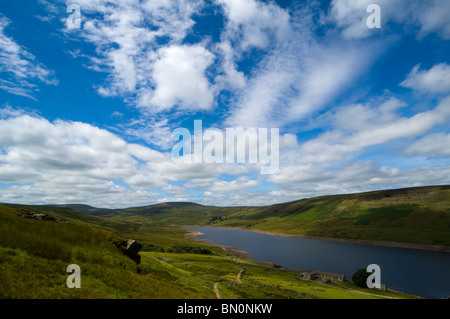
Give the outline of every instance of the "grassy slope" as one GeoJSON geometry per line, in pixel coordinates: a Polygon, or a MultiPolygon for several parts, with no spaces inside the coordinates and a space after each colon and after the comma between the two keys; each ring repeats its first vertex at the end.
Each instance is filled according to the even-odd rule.
{"type": "MultiPolygon", "coordinates": [[[[136,264],[117,249],[116,244],[124,239],[117,234],[89,226],[85,221],[62,223],[51,221],[43,221],[21,217],[16,215],[26,212],[42,211],[42,206],[35,209],[31,207],[24,208],[5,206],[0,206],[0,297],[5,298],[185,298],[200,298],[204,295],[160,279],[148,276],[142,276],[138,274],[136,264]],[[82,289],[67,289],[66,280],[69,274],[65,272],[68,265],[74,263],[81,267],[81,281],[82,289]]],[[[67,216],[74,212],[57,209],[47,208],[46,212],[55,217],[67,216]]],[[[92,216],[86,216],[86,220],[93,220],[92,216]]],[[[76,219],[80,219],[80,215],[75,213],[76,219]]],[[[101,220],[97,220],[97,224],[102,224],[101,220]]]]}
{"type": "Polygon", "coordinates": [[[450,246],[450,186],[434,186],[381,191],[347,195],[326,196],[263,207],[215,207],[184,203],[172,203],[114,211],[110,218],[114,220],[143,221],[156,225],[206,225],[228,227],[236,227],[289,234],[380,241],[386,241],[432,245],[450,246]]]}
{"type": "Polygon", "coordinates": [[[80,213],[68,208],[0,205],[0,298],[216,298],[215,285],[223,298],[382,298],[386,297],[407,298],[412,296],[390,292],[377,292],[375,297],[372,290],[356,288],[353,284],[344,288],[334,285],[325,286],[317,282],[303,282],[294,277],[298,274],[290,270],[264,267],[250,260],[238,259],[228,255],[219,247],[191,241],[184,237],[185,231],[176,227],[158,226],[142,222],[130,222],[106,220],[80,213]],[[117,249],[116,244],[129,237],[137,239],[146,246],[150,245],[166,248],[183,245],[196,246],[209,249],[213,254],[207,255],[141,251],[142,263],[137,265],[117,249]],[[66,266],[72,263],[80,265],[81,271],[81,289],[70,289],[66,287],[66,266]],[[65,218],[67,223],[29,219],[19,216],[27,213],[46,213],[58,219],[65,218]]]}
{"type": "Polygon", "coordinates": [[[153,276],[167,278],[199,292],[204,292],[210,298],[216,298],[213,288],[215,282],[223,299],[241,298],[248,299],[279,298],[288,299],[294,298],[299,299],[324,298],[341,299],[369,299],[392,298],[412,298],[412,296],[395,292],[383,292],[360,288],[350,283],[346,283],[343,287],[336,284],[325,285],[317,281],[301,281],[294,277],[299,274],[291,270],[260,266],[253,261],[244,259],[235,259],[228,256],[212,256],[184,254],[150,253],[144,252],[142,261],[145,272],[153,276]]]}

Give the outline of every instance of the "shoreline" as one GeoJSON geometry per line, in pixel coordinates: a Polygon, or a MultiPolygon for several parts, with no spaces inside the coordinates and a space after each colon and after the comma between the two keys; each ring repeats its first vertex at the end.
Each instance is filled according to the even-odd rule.
{"type": "Polygon", "coordinates": [[[346,243],[363,244],[367,245],[380,246],[402,248],[433,251],[450,253],[450,247],[435,245],[418,244],[410,243],[391,242],[385,241],[360,240],[356,239],[350,239],[330,237],[312,236],[313,235],[288,234],[276,232],[266,231],[255,229],[247,229],[236,227],[225,227],[205,226],[191,226],[194,227],[209,227],[216,228],[233,229],[247,231],[275,236],[288,237],[301,238],[318,240],[340,242],[346,243]]]}
{"type": "MultiPolygon", "coordinates": [[[[290,234],[260,230],[256,229],[247,229],[236,227],[229,227],[223,226],[219,227],[213,226],[198,225],[192,226],[181,226],[183,229],[188,230],[184,227],[207,227],[216,228],[233,229],[247,231],[275,236],[288,237],[311,239],[318,240],[339,242],[380,246],[402,248],[412,249],[433,251],[450,253],[450,247],[435,245],[418,244],[382,241],[351,239],[328,237],[314,236],[310,235],[290,234]]],[[[199,239],[199,241],[207,242],[205,240],[199,239]]],[[[198,235],[203,233],[198,232],[198,235]]],[[[196,235],[191,238],[195,238],[197,235],[196,235]]],[[[187,230],[190,232],[195,232],[193,231],[187,230]]]]}
{"type": "MultiPolygon", "coordinates": [[[[383,246],[403,248],[427,250],[445,252],[450,252],[450,248],[440,246],[436,246],[415,244],[407,244],[392,242],[388,242],[370,241],[345,239],[320,237],[301,235],[294,235],[272,232],[257,230],[248,230],[253,232],[277,236],[303,238],[330,241],[334,241],[351,243],[364,244],[383,246]]],[[[188,232],[184,235],[186,239],[206,243],[213,246],[220,247],[226,252],[230,254],[233,257],[241,259],[249,259],[255,261],[258,265],[266,267],[279,267],[299,273],[305,272],[306,270],[282,267],[271,261],[261,260],[257,260],[253,258],[245,251],[233,247],[211,243],[204,239],[197,238],[197,236],[205,234],[201,232],[187,229],[187,227],[206,227],[223,228],[241,230],[245,230],[245,229],[234,227],[196,226],[182,226],[180,227],[188,232]]],[[[403,292],[389,288],[386,290],[399,293],[403,293],[403,292]]],[[[415,295],[412,295],[422,299],[427,299],[427,298],[415,295]]],[[[346,278],[347,281],[351,281],[351,278],[346,278]]]]}
{"type": "Polygon", "coordinates": [[[204,233],[197,231],[193,231],[186,228],[184,227],[190,227],[188,226],[182,226],[182,230],[183,229],[189,232],[183,236],[187,239],[198,242],[206,243],[213,246],[220,247],[226,252],[233,256],[234,257],[238,258],[253,259],[249,256],[247,252],[238,249],[233,247],[223,245],[215,244],[209,242],[205,239],[200,239],[196,237],[204,234],[204,233]]]}
{"type": "Polygon", "coordinates": [[[272,267],[277,267],[278,265],[271,261],[261,260],[257,260],[253,258],[245,251],[238,249],[234,247],[216,244],[211,243],[204,239],[200,239],[196,237],[205,233],[197,231],[193,231],[186,228],[190,226],[182,226],[182,230],[183,229],[189,232],[184,235],[185,238],[190,240],[199,242],[206,243],[213,246],[222,248],[226,253],[235,258],[242,259],[247,259],[252,260],[261,266],[272,267]]]}

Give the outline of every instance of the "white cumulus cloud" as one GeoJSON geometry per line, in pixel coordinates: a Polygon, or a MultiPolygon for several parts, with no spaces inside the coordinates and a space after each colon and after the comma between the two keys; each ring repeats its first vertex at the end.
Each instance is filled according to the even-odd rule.
{"type": "Polygon", "coordinates": [[[206,110],[211,108],[214,97],[211,85],[205,75],[206,69],[213,63],[214,55],[200,45],[189,46],[187,45],[174,45],[160,49],[158,53],[159,59],[154,63],[152,76],[156,88],[152,91],[146,91],[141,97],[137,104],[150,108],[155,107],[157,112],[170,109],[177,105],[183,108],[197,110],[206,110]]]}
{"type": "Polygon", "coordinates": [[[421,91],[431,93],[450,93],[450,65],[444,63],[440,63],[435,65],[429,70],[420,70],[420,64],[416,65],[410,72],[405,80],[401,84],[402,86],[421,91]]]}

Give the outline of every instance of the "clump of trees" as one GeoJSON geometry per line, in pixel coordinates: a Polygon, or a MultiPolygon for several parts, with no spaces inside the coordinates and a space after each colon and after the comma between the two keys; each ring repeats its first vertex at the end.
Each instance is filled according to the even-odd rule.
{"type": "Polygon", "coordinates": [[[145,244],[141,249],[141,251],[152,252],[165,252],[164,248],[163,247],[151,244],[145,244]]]}
{"type": "Polygon", "coordinates": [[[353,274],[352,279],[352,280],[357,286],[365,288],[369,288],[367,286],[367,279],[370,275],[370,273],[365,269],[359,269],[353,274]]]}
{"type": "Polygon", "coordinates": [[[213,254],[211,253],[213,252],[208,249],[203,248],[199,247],[185,246],[174,246],[170,248],[169,248],[167,252],[176,253],[182,253],[201,254],[213,254]]]}
{"type": "Polygon", "coordinates": [[[206,255],[207,254],[212,254],[212,251],[208,249],[199,247],[189,246],[186,245],[182,246],[174,246],[166,249],[160,246],[155,245],[151,244],[147,244],[142,247],[141,251],[156,252],[178,253],[202,254],[206,255]]]}
{"type": "Polygon", "coordinates": [[[225,220],[225,219],[221,217],[223,216],[215,216],[213,217],[212,217],[208,223],[209,224],[220,222],[225,220]]]}

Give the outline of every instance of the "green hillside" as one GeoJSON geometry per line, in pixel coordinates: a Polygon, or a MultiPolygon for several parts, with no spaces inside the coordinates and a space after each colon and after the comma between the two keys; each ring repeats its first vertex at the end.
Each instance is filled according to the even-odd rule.
{"type": "Polygon", "coordinates": [[[19,205],[0,205],[0,298],[17,299],[27,298],[50,299],[101,299],[110,298],[119,299],[157,298],[178,299],[214,298],[244,298],[248,299],[279,298],[311,299],[318,298],[374,299],[385,298],[415,298],[412,296],[392,291],[384,292],[361,288],[349,282],[341,284],[332,282],[327,284],[317,281],[300,281],[295,271],[259,264],[242,256],[235,256],[220,247],[190,240],[185,237],[186,231],[180,228],[133,221],[118,221],[91,216],[66,207],[23,206],[19,205]],[[139,253],[142,261],[138,264],[122,252],[121,245],[128,237],[138,241],[144,246],[139,253]],[[81,289],[71,289],[66,286],[67,274],[66,269],[69,264],[78,264],[81,270],[81,289]],[[42,219],[33,218],[33,214],[38,214],[42,219]]]}
{"type": "Polygon", "coordinates": [[[293,235],[304,235],[357,240],[380,241],[445,246],[450,247],[450,186],[431,186],[370,192],[357,194],[325,196],[262,207],[223,207],[205,206],[189,203],[168,203],[144,207],[113,211],[108,220],[144,221],[156,225],[206,225],[222,227],[234,227],[293,235]]]}
{"type": "Polygon", "coordinates": [[[263,207],[226,207],[204,206],[192,203],[169,203],[123,209],[104,209],[75,204],[52,206],[0,205],[0,298],[170,298],[301,298],[411,298],[411,296],[390,291],[384,292],[360,288],[350,282],[325,284],[319,281],[300,281],[295,271],[258,263],[232,251],[190,239],[179,225],[205,225],[221,227],[231,227],[288,234],[341,238],[348,239],[389,241],[450,247],[450,186],[435,186],[382,191],[345,195],[325,196],[263,207]],[[72,263],[80,265],[82,277],[82,289],[68,289],[66,267],[72,263]],[[131,238],[142,244],[140,264],[123,253],[123,242],[131,238]],[[30,218],[34,213],[41,218],[30,218]]]}
{"type": "MultiPolygon", "coordinates": [[[[151,276],[140,276],[137,272],[137,264],[121,252],[116,246],[124,239],[115,233],[89,226],[87,221],[94,221],[95,217],[85,215],[84,222],[81,214],[72,210],[55,208],[7,206],[1,205],[0,213],[0,298],[7,298],[122,298],[196,298],[204,296],[180,286],[151,276]],[[73,263],[78,264],[82,272],[82,289],[69,289],[66,285],[66,280],[69,274],[65,272],[68,265],[73,263]],[[40,220],[24,217],[30,214],[40,214],[44,212],[56,219],[54,221],[40,220]],[[73,214],[73,219],[66,221],[73,214]],[[65,218],[65,222],[61,222],[61,218],[65,218]]],[[[99,225],[116,226],[114,222],[106,224],[100,220],[96,220],[95,227],[99,225]]]]}
{"type": "Polygon", "coordinates": [[[65,204],[63,205],[54,205],[55,207],[70,208],[79,212],[97,216],[106,216],[112,212],[112,210],[110,209],[92,207],[92,206],[81,204],[65,204]]]}

